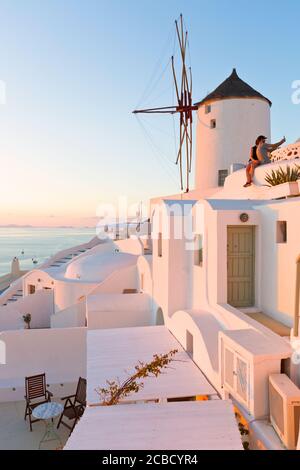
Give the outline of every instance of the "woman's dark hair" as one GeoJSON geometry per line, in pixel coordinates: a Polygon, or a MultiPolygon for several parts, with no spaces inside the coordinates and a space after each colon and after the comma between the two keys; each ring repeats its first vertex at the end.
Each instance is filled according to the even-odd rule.
{"type": "Polygon", "coordinates": [[[259,136],[258,136],[255,143],[256,143],[256,145],[257,147],[262,140],[266,140],[266,137],[262,135],[261,135],[259,136]]]}

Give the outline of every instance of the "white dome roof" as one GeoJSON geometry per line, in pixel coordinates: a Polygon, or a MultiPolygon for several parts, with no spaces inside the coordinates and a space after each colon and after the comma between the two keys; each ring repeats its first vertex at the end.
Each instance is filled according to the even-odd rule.
{"type": "Polygon", "coordinates": [[[69,264],[66,270],[65,278],[72,279],[76,279],[88,282],[100,282],[109,276],[114,270],[135,264],[137,259],[137,256],[131,254],[118,252],[103,252],[105,253],[93,254],[81,257],[69,264]]]}

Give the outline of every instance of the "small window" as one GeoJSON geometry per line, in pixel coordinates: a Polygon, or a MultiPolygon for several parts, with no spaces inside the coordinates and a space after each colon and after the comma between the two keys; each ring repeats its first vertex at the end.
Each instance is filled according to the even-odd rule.
{"type": "Polygon", "coordinates": [[[216,119],[211,119],[210,123],[210,127],[211,129],[215,129],[216,127],[216,119]]]}
{"type": "Polygon", "coordinates": [[[138,293],[137,289],[128,288],[124,288],[122,293],[125,294],[136,294],[138,293]]]}
{"type": "Polygon", "coordinates": [[[202,243],[203,245],[203,239],[202,235],[196,235],[195,238],[194,258],[194,265],[197,266],[202,266],[203,260],[203,248],[202,243]]]}
{"type": "Polygon", "coordinates": [[[143,291],[144,287],[144,273],[141,273],[140,280],[140,290],[143,291]]]}
{"type": "Polygon", "coordinates": [[[277,230],[276,237],[277,243],[286,243],[287,241],[287,222],[285,221],[277,221],[277,230]]]}
{"type": "Polygon", "coordinates": [[[205,105],[205,114],[209,114],[211,111],[211,105],[205,105]]]}
{"type": "Polygon", "coordinates": [[[158,236],[158,257],[162,257],[162,233],[159,233],[158,236]]]}
{"type": "Polygon", "coordinates": [[[36,289],[35,290],[35,285],[28,285],[28,293],[30,294],[34,294],[36,289]]]}
{"type": "Polygon", "coordinates": [[[218,185],[219,187],[223,187],[225,182],[225,180],[228,175],[228,170],[226,169],[224,170],[219,170],[218,173],[218,185]]]}

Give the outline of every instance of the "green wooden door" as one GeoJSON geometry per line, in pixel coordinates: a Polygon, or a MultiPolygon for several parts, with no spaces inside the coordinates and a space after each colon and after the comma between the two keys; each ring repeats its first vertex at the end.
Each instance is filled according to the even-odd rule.
{"type": "Polygon", "coordinates": [[[254,302],[254,262],[255,256],[254,249],[255,245],[254,236],[254,226],[228,226],[227,231],[227,300],[229,304],[235,307],[246,307],[253,306],[254,302]]]}

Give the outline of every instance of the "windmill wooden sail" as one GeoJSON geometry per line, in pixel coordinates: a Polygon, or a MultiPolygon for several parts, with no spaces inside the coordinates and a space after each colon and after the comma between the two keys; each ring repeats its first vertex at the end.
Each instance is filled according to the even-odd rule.
{"type": "Polygon", "coordinates": [[[188,42],[188,32],[184,29],[183,18],[181,14],[179,21],[175,21],[176,32],[179,45],[180,53],[181,68],[178,80],[178,74],[176,74],[174,56],[171,57],[172,72],[173,76],[177,102],[177,105],[135,110],[133,112],[134,114],[141,113],[152,114],[150,113],[165,114],[179,114],[179,146],[176,158],[176,162],[179,166],[180,180],[180,186],[183,191],[185,181],[185,192],[189,192],[189,177],[191,172],[192,162],[192,126],[193,120],[192,111],[197,110],[197,106],[193,105],[192,94],[192,76],[191,67],[186,68],[186,54],[188,42]]]}

